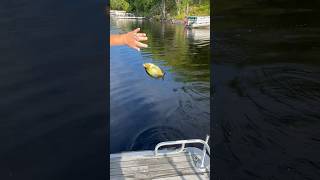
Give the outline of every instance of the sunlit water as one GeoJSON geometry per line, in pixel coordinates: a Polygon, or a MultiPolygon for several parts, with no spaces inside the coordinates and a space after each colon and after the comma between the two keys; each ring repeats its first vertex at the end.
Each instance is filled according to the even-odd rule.
{"type": "Polygon", "coordinates": [[[115,153],[125,151],[154,149],[155,145],[161,141],[174,140],[193,138],[199,138],[204,139],[209,132],[210,122],[210,105],[209,101],[210,93],[209,47],[210,41],[210,29],[187,31],[182,25],[163,24],[154,22],[130,20],[113,20],[111,23],[111,34],[117,34],[127,32],[139,27],[141,28],[141,32],[147,33],[149,48],[144,49],[140,52],[125,46],[111,47],[110,54],[110,111],[111,115],[110,120],[110,147],[111,153],[115,153]],[[154,63],[163,69],[166,73],[164,79],[154,79],[147,75],[142,64],[147,62],[154,63]]]}
{"type": "Polygon", "coordinates": [[[296,1],[252,1],[244,3],[235,3],[231,2],[217,3],[217,12],[214,18],[214,63],[212,71],[214,76],[214,87],[215,93],[213,98],[214,132],[214,153],[215,157],[214,164],[215,175],[222,179],[319,179],[320,175],[320,88],[320,57],[319,50],[320,34],[319,11],[311,4],[306,4],[296,1]]]}

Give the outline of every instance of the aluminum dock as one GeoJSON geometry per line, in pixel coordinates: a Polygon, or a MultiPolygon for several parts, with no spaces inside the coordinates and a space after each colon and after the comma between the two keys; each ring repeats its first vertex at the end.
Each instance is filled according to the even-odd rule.
{"type": "Polygon", "coordinates": [[[207,137],[206,141],[199,139],[173,141],[169,141],[160,143],[156,146],[154,151],[143,151],[119,153],[110,155],[110,180],[127,180],[144,179],[167,180],[210,180],[210,147],[207,145],[209,137],[207,137]],[[186,145],[197,144],[203,144],[203,150],[195,147],[186,147],[186,145]],[[169,149],[168,147],[176,146],[179,145],[180,149],[169,149]],[[166,149],[162,148],[166,146],[166,149]]]}

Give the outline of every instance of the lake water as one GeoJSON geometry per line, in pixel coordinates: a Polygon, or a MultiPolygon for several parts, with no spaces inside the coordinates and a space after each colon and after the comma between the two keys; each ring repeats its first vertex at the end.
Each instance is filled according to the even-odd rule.
{"type": "Polygon", "coordinates": [[[111,47],[110,52],[110,152],[115,153],[124,151],[139,150],[149,150],[154,149],[155,145],[162,141],[196,138],[204,139],[206,135],[210,133],[210,72],[209,68],[210,56],[210,33],[209,29],[186,31],[182,25],[163,24],[156,22],[129,20],[113,20],[111,23],[111,34],[116,34],[128,32],[140,26],[142,32],[147,33],[149,48],[144,49],[140,52],[125,46],[111,47]],[[142,64],[147,62],[154,63],[163,69],[166,73],[164,79],[154,79],[147,75],[142,64]]]}
{"type": "Polygon", "coordinates": [[[317,2],[310,3],[298,1],[261,1],[252,0],[244,2],[224,1],[216,2],[213,22],[214,28],[213,46],[214,50],[213,55],[214,63],[212,67],[214,92],[213,99],[213,108],[212,112],[214,117],[213,146],[215,158],[213,168],[217,179],[266,179],[270,180],[283,179],[319,179],[320,175],[320,75],[320,25],[319,20],[320,14],[317,2]]]}

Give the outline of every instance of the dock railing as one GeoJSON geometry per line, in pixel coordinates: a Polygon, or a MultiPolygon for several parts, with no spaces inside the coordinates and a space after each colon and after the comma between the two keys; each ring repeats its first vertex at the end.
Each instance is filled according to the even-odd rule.
{"type": "Polygon", "coordinates": [[[155,156],[162,155],[171,154],[175,154],[183,152],[186,148],[186,144],[197,144],[195,143],[203,144],[203,153],[201,159],[201,163],[200,168],[204,168],[204,163],[207,151],[209,156],[210,156],[210,148],[208,144],[209,138],[209,136],[207,136],[206,139],[206,141],[199,139],[182,140],[174,141],[170,141],[162,142],[156,145],[155,150],[155,156]],[[163,153],[159,152],[159,148],[165,146],[172,146],[175,145],[180,145],[182,146],[178,149],[174,151],[168,152],[163,153]]]}

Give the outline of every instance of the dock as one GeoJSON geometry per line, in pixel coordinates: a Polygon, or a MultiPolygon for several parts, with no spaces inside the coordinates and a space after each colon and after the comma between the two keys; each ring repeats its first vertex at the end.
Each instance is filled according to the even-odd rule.
{"type": "Polygon", "coordinates": [[[112,18],[121,19],[134,19],[141,20],[145,18],[146,17],[141,17],[135,16],[135,15],[131,13],[127,13],[126,11],[112,10],[110,11],[110,15],[112,18]]]}
{"type": "Polygon", "coordinates": [[[145,19],[145,17],[141,17],[131,16],[117,16],[114,18],[119,19],[136,19],[140,20],[145,19]]]}
{"type": "Polygon", "coordinates": [[[202,140],[183,140],[179,141],[175,141],[163,142],[156,146],[155,151],[147,151],[127,152],[110,155],[110,180],[127,180],[144,179],[167,180],[210,180],[210,157],[206,153],[209,147],[207,144],[202,151],[195,147],[185,147],[185,144],[202,142],[206,142],[202,140]],[[182,145],[180,149],[174,151],[168,149],[162,150],[157,150],[162,146],[175,145],[180,144],[182,145]]]}

